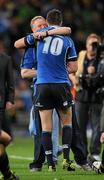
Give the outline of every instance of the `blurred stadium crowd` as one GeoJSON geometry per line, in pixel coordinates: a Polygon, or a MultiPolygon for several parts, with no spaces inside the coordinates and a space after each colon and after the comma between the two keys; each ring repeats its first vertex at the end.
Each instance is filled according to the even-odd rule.
{"type": "Polygon", "coordinates": [[[11,0],[0,0],[0,36],[5,39],[6,42],[9,48],[9,53],[10,51],[13,55],[13,44],[16,39],[23,36],[30,31],[29,23],[31,19],[32,18],[37,15],[41,15],[45,17],[48,11],[53,8],[57,8],[61,10],[63,14],[64,20],[64,25],[69,26],[72,28],[72,34],[75,41],[77,41],[79,48],[82,46],[87,35],[93,32],[97,32],[95,33],[100,34],[104,31],[103,18],[104,4],[102,0],[69,0],[49,0],[51,1],[45,0],[39,0],[41,1],[35,0],[11,0]]]}
{"type": "Polygon", "coordinates": [[[34,16],[41,15],[45,17],[46,17],[47,12],[51,9],[56,8],[62,11],[62,12],[64,19],[64,25],[72,28],[72,37],[75,42],[77,50],[78,51],[79,51],[84,48],[87,35],[93,32],[97,33],[99,36],[104,30],[103,16],[104,8],[104,4],[102,0],[39,0],[11,0],[0,0],[0,50],[7,48],[6,49],[7,53],[12,57],[13,61],[14,69],[16,92],[15,91],[16,97],[16,108],[25,112],[29,112],[32,104],[31,95],[31,91],[29,87],[29,82],[25,80],[22,80],[20,76],[20,70],[19,65],[20,67],[21,58],[23,54],[23,50],[19,50],[17,51],[14,47],[14,42],[18,39],[24,36],[31,31],[30,28],[30,21],[34,16]]]}

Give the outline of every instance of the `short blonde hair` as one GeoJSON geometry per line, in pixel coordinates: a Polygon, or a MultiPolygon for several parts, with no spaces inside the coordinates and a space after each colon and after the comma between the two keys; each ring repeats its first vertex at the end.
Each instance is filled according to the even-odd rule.
{"type": "Polygon", "coordinates": [[[44,19],[45,21],[45,18],[41,16],[36,16],[34,17],[33,17],[30,23],[31,29],[33,24],[37,19],[44,19]]]}
{"type": "Polygon", "coordinates": [[[100,42],[101,41],[100,36],[96,35],[98,34],[93,33],[91,34],[87,37],[86,42],[90,41],[89,40],[89,39],[94,38],[95,38],[100,42]]]}

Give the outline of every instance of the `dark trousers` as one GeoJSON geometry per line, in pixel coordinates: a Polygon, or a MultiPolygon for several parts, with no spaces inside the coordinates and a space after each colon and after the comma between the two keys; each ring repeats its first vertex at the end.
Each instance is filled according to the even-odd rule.
{"type": "Polygon", "coordinates": [[[89,120],[91,125],[92,130],[92,134],[90,146],[90,154],[94,154],[99,155],[101,151],[100,134],[100,121],[101,111],[102,105],[100,104],[92,104],[79,102],[77,101],[75,105],[76,109],[76,114],[77,118],[80,128],[84,144],[85,144],[86,152],[88,155],[88,151],[87,138],[86,133],[88,122],[89,120]]]}
{"type": "Polygon", "coordinates": [[[72,141],[71,148],[74,154],[74,158],[77,163],[78,164],[82,165],[87,163],[87,157],[86,148],[84,144],[82,136],[80,130],[78,122],[76,116],[75,109],[75,105],[73,105],[72,110],[72,128],[73,126],[72,141]]]}
{"type": "Polygon", "coordinates": [[[45,154],[42,143],[41,142],[41,131],[42,133],[41,122],[39,112],[38,110],[35,110],[35,117],[36,129],[37,135],[34,135],[34,161],[36,164],[38,166],[43,164],[45,160],[45,154]]]}
{"type": "Polygon", "coordinates": [[[104,166],[104,144],[103,146],[102,157],[101,161],[103,166],[104,166]]]}
{"type": "Polygon", "coordinates": [[[4,117],[5,112],[4,114],[4,108],[1,108],[0,106],[0,131],[2,128],[2,123],[4,119],[5,115],[4,117]]]}
{"type": "Polygon", "coordinates": [[[11,136],[12,135],[11,130],[11,121],[10,116],[5,113],[5,108],[4,107],[0,107],[0,128],[10,135],[11,136]]]}
{"type": "Polygon", "coordinates": [[[12,118],[6,111],[5,113],[5,117],[3,121],[2,122],[2,129],[12,137],[12,118]]]}

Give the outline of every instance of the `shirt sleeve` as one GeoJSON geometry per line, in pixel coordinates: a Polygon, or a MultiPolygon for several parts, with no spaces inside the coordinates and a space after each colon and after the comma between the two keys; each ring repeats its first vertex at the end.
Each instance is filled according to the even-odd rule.
{"type": "Polygon", "coordinates": [[[26,69],[24,68],[29,69],[36,68],[34,69],[38,68],[35,66],[37,66],[36,55],[35,48],[27,48],[25,51],[23,58],[22,57],[20,68],[22,69],[26,69]]]}
{"type": "Polygon", "coordinates": [[[71,38],[67,38],[68,42],[67,56],[67,61],[74,61],[75,59],[76,57],[77,59],[77,55],[75,46],[73,40],[71,38]]]}
{"type": "Polygon", "coordinates": [[[34,36],[31,34],[27,35],[24,39],[24,41],[27,47],[29,47],[36,44],[34,43],[36,42],[34,36]]]}

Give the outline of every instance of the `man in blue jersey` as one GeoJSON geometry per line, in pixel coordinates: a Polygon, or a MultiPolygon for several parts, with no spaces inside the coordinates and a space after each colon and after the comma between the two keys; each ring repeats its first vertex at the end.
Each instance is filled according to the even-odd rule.
{"type": "MultiPolygon", "coordinates": [[[[40,139],[41,139],[41,129],[38,111],[35,110],[35,118],[37,134],[34,136],[35,142],[34,140],[35,145],[34,150],[35,148],[34,155],[34,160],[31,164],[30,162],[30,169],[36,171],[40,171],[42,166],[42,164],[44,161],[44,154],[43,147],[42,147],[40,139]]],[[[22,77],[28,78],[30,77],[34,77],[36,74],[35,68],[36,70],[37,68],[37,62],[34,61],[35,55],[35,48],[31,47],[27,48],[26,48],[25,52],[21,66],[22,77]],[[33,67],[34,69],[32,69],[33,67]]],[[[31,25],[30,23],[33,32],[39,29],[47,26],[46,20],[41,16],[35,16],[31,21],[31,25]]],[[[62,34],[66,33],[70,33],[70,28],[66,27],[63,27],[56,30],[50,31],[51,34],[58,33],[62,33],[62,34]]]]}
{"type": "MultiPolygon", "coordinates": [[[[86,156],[84,150],[84,145],[82,141],[79,129],[76,118],[75,117],[74,115],[73,118],[73,138],[74,136],[71,147],[74,153],[76,162],[85,170],[91,170],[88,165],[86,160],[86,156]]],[[[28,73],[28,76],[34,75],[34,71],[33,73],[34,70],[30,69],[23,69],[22,72],[23,77],[26,77],[28,73]]],[[[22,44],[20,39],[19,42],[17,39],[16,43],[16,46],[20,48],[23,44],[23,47],[27,45],[24,44],[24,39],[21,40],[23,40],[22,44]]],[[[44,36],[47,34],[43,32],[42,31],[42,35],[44,36]]],[[[52,31],[48,31],[49,34],[52,31]]],[[[29,66],[29,61],[28,64],[29,66]]],[[[38,34],[39,36],[39,33],[38,34]]],[[[30,39],[30,36],[29,37],[30,39]]],[[[28,40],[28,37],[27,38],[28,40]]],[[[31,65],[31,62],[30,63],[31,65]]]]}
{"type": "MultiPolygon", "coordinates": [[[[71,108],[72,104],[72,99],[70,91],[70,84],[68,76],[68,72],[73,73],[77,71],[76,53],[75,49],[74,44],[71,38],[69,38],[61,36],[49,36],[45,38],[44,37],[44,41],[40,41],[37,46],[37,59],[38,63],[37,68],[38,69],[37,74],[37,78],[36,97],[35,105],[39,110],[42,126],[42,138],[43,144],[47,158],[48,165],[49,171],[54,171],[55,169],[55,165],[52,158],[52,142],[51,138],[52,124],[52,113],[54,108],[58,110],[59,113],[62,126],[62,136],[63,154],[64,158],[63,163],[63,169],[68,169],[66,170],[71,171],[76,170],[70,166],[71,162],[70,163],[69,153],[71,145],[72,135],[72,112],[71,108]]],[[[62,16],[60,11],[54,9],[50,11],[47,15],[47,20],[50,25],[58,25],[60,26],[62,23],[62,16]]],[[[50,29],[50,26],[47,28],[47,30],[50,29]]],[[[44,31],[46,28],[42,30],[44,31]]]]}

